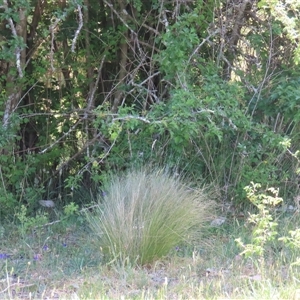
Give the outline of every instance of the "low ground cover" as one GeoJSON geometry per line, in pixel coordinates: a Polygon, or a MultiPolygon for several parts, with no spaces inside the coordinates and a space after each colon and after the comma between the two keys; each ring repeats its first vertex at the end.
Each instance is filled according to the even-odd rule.
{"type": "Polygon", "coordinates": [[[252,183],[245,190],[251,203],[243,209],[220,204],[216,210],[212,210],[211,195],[203,189],[197,190],[183,184],[181,180],[164,172],[147,172],[143,171],[132,172],[120,177],[114,177],[108,186],[104,197],[98,199],[91,207],[80,209],[73,202],[64,207],[64,214],[52,207],[40,212],[34,217],[28,217],[24,206],[16,213],[14,222],[0,224],[0,299],[296,299],[300,299],[300,230],[299,209],[291,205],[287,207],[278,195],[278,190],[271,188],[263,190],[259,184],[252,183]]]}
{"type": "MultiPolygon", "coordinates": [[[[221,226],[208,228],[205,237],[200,244],[181,244],[173,248],[167,256],[145,267],[127,264],[104,263],[92,231],[81,223],[73,221],[63,227],[59,223],[37,229],[33,232],[21,236],[17,227],[9,226],[2,226],[0,262],[0,299],[6,299],[298,299],[300,280],[298,265],[292,265],[299,253],[296,249],[287,248],[281,241],[274,240],[266,250],[264,266],[261,264],[259,258],[253,257],[246,258],[240,255],[241,251],[234,240],[239,237],[247,241],[252,227],[243,219],[237,219],[233,217],[227,219],[221,226]]],[[[284,214],[280,217],[279,224],[280,232],[284,234],[299,224],[299,217],[298,212],[284,214]]]]}

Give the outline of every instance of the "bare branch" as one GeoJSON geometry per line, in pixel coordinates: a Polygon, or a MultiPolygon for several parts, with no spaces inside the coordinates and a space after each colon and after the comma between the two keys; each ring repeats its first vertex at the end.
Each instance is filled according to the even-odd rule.
{"type": "MultiPolygon", "coordinates": [[[[97,77],[95,82],[92,86],[92,88],[90,88],[89,95],[87,102],[87,107],[84,115],[84,119],[87,120],[89,115],[91,111],[94,107],[94,98],[99,82],[103,65],[106,55],[104,55],[99,66],[98,71],[97,77]]],[[[89,146],[85,149],[87,149],[87,157],[91,157],[90,156],[89,146]]],[[[88,122],[86,122],[86,131],[88,137],[88,122]]]]}
{"type": "MultiPolygon", "coordinates": [[[[156,29],[149,26],[145,23],[145,21],[140,25],[146,28],[150,31],[151,31],[157,35],[161,35],[160,34],[156,29]]],[[[134,18],[130,15],[128,13],[125,8],[123,11],[123,12],[127,17],[129,19],[136,23],[137,23],[134,18]]]]}
{"type": "Polygon", "coordinates": [[[113,119],[112,121],[117,121],[121,120],[125,121],[131,119],[138,120],[148,124],[152,123],[151,122],[145,118],[136,116],[126,115],[128,116],[122,117],[118,117],[113,119]]]}
{"type": "Polygon", "coordinates": [[[218,29],[216,30],[210,34],[209,35],[209,36],[204,39],[203,40],[196,48],[190,56],[187,63],[187,68],[192,58],[200,49],[205,43],[209,41],[210,38],[214,36],[219,32],[221,31],[218,29]]]}
{"type": "MultiPolygon", "coordinates": [[[[105,155],[100,158],[102,159],[98,160],[98,164],[102,163],[107,156],[109,155],[117,140],[118,136],[117,136],[109,147],[105,152],[105,155]]],[[[92,161],[89,162],[82,168],[81,169],[78,173],[79,174],[81,174],[85,171],[83,170],[88,170],[89,165],[93,164],[92,163],[92,161]]]]}
{"type": "MultiPolygon", "coordinates": [[[[130,32],[135,34],[136,36],[136,33],[134,31],[127,23],[120,15],[115,9],[112,4],[108,2],[105,0],[103,0],[105,4],[109,7],[110,7],[110,8],[116,15],[127,28],[129,31],[130,29],[130,32]]],[[[125,14],[126,16],[129,14],[125,14]]],[[[124,9],[123,12],[124,14],[124,9]]]]}
{"type": "Polygon", "coordinates": [[[269,77],[273,74],[273,70],[269,76],[268,75],[269,71],[273,55],[273,41],[274,43],[271,27],[271,23],[270,26],[270,43],[268,59],[265,72],[264,77],[258,88],[256,89],[254,94],[249,102],[246,112],[248,112],[250,108],[250,106],[256,95],[256,101],[251,114],[251,118],[253,118],[255,112],[257,107],[258,102],[259,102],[262,90],[264,85],[267,81],[268,77],[269,77]]]}
{"type": "Polygon", "coordinates": [[[95,141],[99,138],[101,138],[101,133],[98,133],[94,138],[90,140],[83,146],[81,150],[80,150],[76,153],[70,158],[59,166],[57,170],[55,171],[53,175],[55,175],[57,174],[72,161],[78,157],[80,155],[90,146],[95,143],[95,141]]]}
{"type": "Polygon", "coordinates": [[[79,25],[75,33],[75,35],[72,42],[71,51],[74,52],[75,52],[75,48],[76,42],[78,38],[78,36],[83,26],[83,18],[82,14],[81,7],[82,6],[78,5],[77,6],[79,17],[79,25]]]}
{"type": "MultiPolygon", "coordinates": [[[[16,57],[16,64],[20,79],[21,78],[23,78],[23,72],[21,66],[21,49],[20,47],[16,47],[15,53],[16,57]]],[[[8,18],[8,22],[12,32],[13,35],[17,40],[18,36],[18,35],[12,19],[13,18],[8,18]]],[[[9,9],[8,6],[7,0],[3,0],[3,7],[7,10],[9,9]]]]}
{"type": "Polygon", "coordinates": [[[106,57],[106,55],[104,55],[101,61],[100,65],[98,69],[98,72],[97,77],[92,90],[91,89],[89,97],[88,99],[87,112],[90,112],[91,108],[92,109],[94,101],[94,97],[96,92],[97,87],[99,83],[100,78],[103,65],[104,61],[106,57]]]}
{"type": "Polygon", "coordinates": [[[66,10],[60,18],[56,18],[55,22],[49,26],[49,30],[51,35],[51,40],[50,55],[50,59],[51,67],[52,71],[55,71],[53,60],[54,52],[54,44],[55,30],[59,22],[65,18],[67,14],[66,10]]]}
{"type": "Polygon", "coordinates": [[[42,154],[53,148],[53,147],[70,134],[79,124],[80,122],[81,124],[81,120],[78,121],[70,128],[68,132],[67,132],[52,144],[48,147],[41,151],[40,150],[40,154],[42,154]]]}

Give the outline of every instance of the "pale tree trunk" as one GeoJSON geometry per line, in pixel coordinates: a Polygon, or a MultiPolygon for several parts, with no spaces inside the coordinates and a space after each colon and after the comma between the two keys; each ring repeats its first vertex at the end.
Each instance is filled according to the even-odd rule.
{"type": "MultiPolygon", "coordinates": [[[[8,62],[7,76],[6,81],[6,91],[7,99],[4,111],[3,120],[2,122],[5,129],[8,125],[10,120],[11,115],[17,107],[19,102],[21,98],[21,87],[18,83],[19,79],[23,78],[23,71],[26,61],[26,48],[21,49],[20,47],[16,47],[15,52],[15,59],[8,62]],[[16,68],[18,73],[12,74],[9,70],[16,68]]],[[[8,24],[13,36],[21,39],[26,45],[27,37],[27,13],[26,8],[18,8],[19,19],[19,23],[15,25],[12,19],[10,18],[7,19],[8,24]]],[[[4,7],[8,12],[9,8],[6,0],[3,1],[4,7]]]]}

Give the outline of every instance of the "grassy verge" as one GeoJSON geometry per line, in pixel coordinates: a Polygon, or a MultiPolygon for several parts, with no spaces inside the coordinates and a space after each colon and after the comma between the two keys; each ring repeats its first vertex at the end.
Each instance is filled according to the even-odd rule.
{"type": "MultiPolygon", "coordinates": [[[[10,224],[0,225],[0,299],[295,299],[300,299],[300,249],[299,210],[283,210],[282,200],[278,195],[278,190],[271,188],[263,190],[259,184],[252,183],[245,189],[253,211],[243,213],[230,210],[224,211],[207,226],[203,226],[212,212],[211,198],[205,191],[192,189],[182,183],[179,178],[170,176],[164,172],[150,172],[143,170],[136,172],[132,172],[120,177],[113,177],[104,197],[89,210],[84,209],[84,218],[75,204],[71,203],[66,206],[59,222],[46,223],[49,216],[41,212],[34,218],[27,216],[26,209],[23,205],[15,216],[20,225],[10,224]]],[[[53,217],[59,217],[60,213],[53,208],[53,217]]]]}
{"type": "MultiPolygon", "coordinates": [[[[238,253],[242,251],[237,247],[235,239],[240,237],[247,242],[252,229],[245,220],[231,218],[220,226],[209,228],[200,244],[182,244],[175,247],[168,255],[146,267],[139,267],[128,264],[105,264],[102,257],[93,233],[83,225],[72,221],[63,227],[59,224],[43,227],[25,235],[20,235],[18,229],[12,225],[1,226],[2,238],[0,244],[0,299],[7,299],[299,299],[300,273],[299,267],[291,264],[299,254],[296,249],[287,247],[281,242],[275,239],[266,250],[263,268],[258,258],[250,257],[246,259],[238,253]]],[[[289,230],[299,227],[299,215],[295,213],[283,215],[278,219],[280,234],[287,234],[289,230]]]]}

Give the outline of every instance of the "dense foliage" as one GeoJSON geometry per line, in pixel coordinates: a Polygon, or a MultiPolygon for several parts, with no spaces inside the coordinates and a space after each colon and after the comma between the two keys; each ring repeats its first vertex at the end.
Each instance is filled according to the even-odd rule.
{"type": "Polygon", "coordinates": [[[93,192],[104,183],[109,172],[125,170],[133,164],[150,163],[167,167],[187,174],[196,181],[213,183],[220,192],[220,199],[238,203],[244,200],[244,188],[252,181],[278,187],[285,199],[291,200],[298,191],[297,173],[298,169],[299,115],[299,51],[300,26],[298,20],[300,9],[298,1],[230,0],[225,1],[105,0],[53,0],[11,1],[3,0],[0,10],[0,108],[2,121],[0,127],[0,217],[9,215],[23,204],[33,213],[38,207],[40,199],[52,199],[57,206],[80,201],[78,194],[82,187],[93,192]]]}

